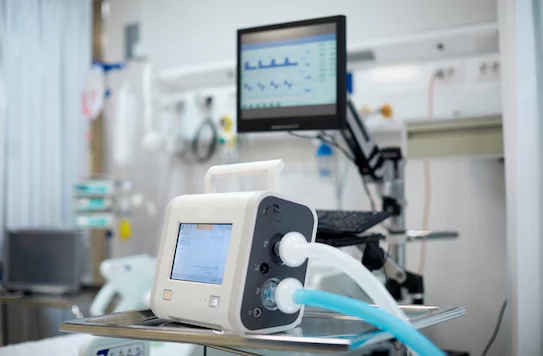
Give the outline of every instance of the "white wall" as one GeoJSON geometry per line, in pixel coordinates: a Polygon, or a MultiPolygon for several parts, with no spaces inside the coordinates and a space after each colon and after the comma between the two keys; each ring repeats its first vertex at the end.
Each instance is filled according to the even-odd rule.
{"type": "MultiPolygon", "coordinates": [[[[154,64],[160,68],[234,59],[235,30],[242,27],[324,15],[342,13],[348,16],[348,34],[350,43],[381,37],[456,25],[492,21],[497,19],[496,1],[392,1],[318,1],[275,2],[273,7],[244,0],[233,2],[221,1],[111,0],[111,18],[108,22],[108,60],[119,60],[122,54],[122,27],[138,17],[142,19],[144,45],[154,64]]],[[[441,347],[471,351],[475,355],[480,354],[493,329],[501,303],[505,295],[505,195],[503,165],[497,160],[448,159],[431,161],[432,189],[430,229],[457,229],[462,235],[455,241],[428,242],[426,278],[427,303],[441,306],[465,305],[469,311],[466,317],[434,328],[429,332],[441,347]]],[[[261,142],[250,139],[245,141],[241,152],[242,160],[256,160],[272,158],[284,158],[286,167],[284,177],[285,191],[319,208],[335,208],[337,204],[333,185],[320,179],[315,173],[314,147],[310,141],[293,139],[261,142]]],[[[364,73],[355,76],[355,98],[358,105],[369,104],[373,106],[387,102],[393,104],[396,119],[427,116],[427,88],[429,73],[442,63],[431,63],[416,67],[416,74],[409,82],[380,84],[372,83],[364,73]]],[[[436,89],[435,113],[438,117],[456,115],[464,116],[500,112],[500,87],[494,83],[466,82],[453,86],[439,85],[436,89]]],[[[418,161],[409,161],[407,167],[408,228],[420,228],[424,189],[422,163],[418,161]]],[[[209,165],[221,162],[219,157],[203,167],[175,164],[170,195],[203,191],[203,174],[209,165]]],[[[149,224],[158,225],[140,214],[134,220],[136,234],[129,243],[116,243],[114,254],[121,255],[146,251],[157,251],[152,246],[158,242],[158,232],[149,231],[149,224]],[[145,228],[146,234],[138,235],[145,228]]],[[[136,188],[157,196],[157,185],[162,184],[167,169],[164,157],[156,155],[151,167],[131,167],[128,175],[137,182],[136,188]]],[[[363,209],[370,207],[354,168],[348,172],[343,208],[363,209]]],[[[408,267],[417,270],[419,256],[419,244],[411,244],[408,249],[408,267]]],[[[507,354],[502,329],[492,350],[493,355],[507,354]]],[[[233,113],[232,103],[224,100],[216,114],[233,113]]],[[[477,64],[458,60],[455,65],[471,68],[477,64]]],[[[146,159],[153,156],[141,153],[146,159]]]]}
{"type": "Polygon", "coordinates": [[[541,301],[543,296],[541,258],[543,245],[541,241],[543,230],[541,217],[542,211],[543,194],[541,154],[543,150],[542,138],[543,134],[541,103],[541,84],[543,80],[540,69],[541,63],[542,38],[534,33],[537,28],[541,33],[541,28],[534,27],[534,8],[540,26],[543,15],[542,8],[533,6],[539,1],[521,0],[499,0],[499,7],[502,56],[504,73],[503,82],[503,116],[508,210],[507,219],[508,300],[512,322],[511,328],[513,355],[541,355],[543,351],[543,324],[541,301]]]}
{"type": "Polygon", "coordinates": [[[143,39],[149,52],[157,56],[154,60],[158,66],[163,67],[198,64],[202,62],[211,62],[235,58],[236,29],[285,21],[340,14],[348,15],[349,19],[347,25],[349,45],[354,45],[366,39],[372,39],[464,24],[471,24],[496,20],[496,0],[490,0],[433,0],[413,0],[409,1],[389,0],[343,0],[339,1],[319,0],[309,0],[261,2],[256,3],[250,0],[223,1],[217,0],[183,1],[171,0],[143,1],[143,39]]]}
{"type": "MultiPolygon", "coordinates": [[[[461,232],[458,240],[427,242],[426,283],[427,303],[443,307],[465,305],[469,313],[464,318],[432,328],[429,334],[441,347],[466,350],[476,355],[480,353],[491,334],[502,302],[505,297],[505,202],[504,165],[496,159],[452,159],[431,160],[432,191],[431,200],[430,229],[455,230],[461,232]]],[[[254,136],[245,141],[241,150],[241,161],[248,161],[281,158],[286,162],[283,180],[284,193],[302,199],[317,208],[337,208],[338,204],[333,184],[318,177],[316,173],[315,147],[311,141],[281,136],[282,140],[274,140],[267,135],[265,141],[258,141],[254,136]]],[[[404,86],[409,89],[374,91],[370,93],[373,86],[368,73],[355,73],[355,102],[360,105],[368,104],[373,107],[387,102],[392,103],[397,118],[410,117],[424,117],[426,113],[427,81],[430,69],[442,63],[430,63],[422,66],[417,66],[418,75],[408,83],[389,83],[396,88],[404,86]]],[[[499,85],[484,84],[478,85],[452,87],[440,84],[436,89],[436,115],[441,116],[456,112],[471,114],[489,114],[500,110],[499,85]],[[476,105],[468,100],[475,95],[480,96],[476,105]]],[[[406,189],[408,204],[406,220],[408,228],[421,228],[423,204],[424,181],[422,161],[410,160],[406,168],[406,189]]],[[[343,209],[369,209],[369,204],[356,170],[353,166],[347,175],[343,200],[343,209]]],[[[416,272],[419,266],[420,244],[414,243],[407,247],[407,267],[416,272]]],[[[212,163],[194,168],[194,193],[203,191],[203,177],[209,165],[220,163],[218,159],[212,163]]],[[[500,350],[505,350],[504,334],[502,329],[495,343],[492,355],[500,355],[500,350]]],[[[224,106],[218,112],[229,113],[234,109],[224,106]]]]}

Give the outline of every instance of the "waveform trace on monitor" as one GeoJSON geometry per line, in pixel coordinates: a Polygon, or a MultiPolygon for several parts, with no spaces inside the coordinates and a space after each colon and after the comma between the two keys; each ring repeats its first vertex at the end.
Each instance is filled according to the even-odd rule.
{"type": "Polygon", "coordinates": [[[258,60],[258,61],[257,65],[251,65],[249,61],[245,61],[244,64],[244,70],[248,70],[269,69],[285,67],[298,66],[298,62],[294,62],[289,59],[289,57],[286,57],[282,63],[278,63],[277,64],[276,59],[271,59],[270,63],[268,64],[263,64],[262,60],[258,60]]]}

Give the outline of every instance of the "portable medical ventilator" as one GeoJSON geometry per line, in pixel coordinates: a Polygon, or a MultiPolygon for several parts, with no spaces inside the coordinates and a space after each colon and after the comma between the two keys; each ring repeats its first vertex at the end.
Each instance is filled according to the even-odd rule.
{"type": "Polygon", "coordinates": [[[295,268],[285,266],[273,248],[287,232],[297,231],[309,242],[313,242],[316,235],[317,219],[315,210],[301,203],[279,194],[277,189],[283,164],[281,160],[217,166],[210,168],[205,177],[205,194],[185,195],[174,198],[168,205],[158,255],[162,257],[158,259],[151,299],[151,307],[154,314],[164,319],[239,333],[254,332],[276,332],[293,328],[301,322],[303,308],[292,314],[280,312],[273,298],[275,288],[284,278],[293,278],[305,285],[307,273],[307,262],[295,268]],[[215,179],[220,176],[254,175],[267,174],[267,191],[215,193],[215,179]]]}
{"type": "MultiPolygon", "coordinates": [[[[151,309],[156,316],[163,319],[215,329],[219,332],[246,333],[271,333],[289,330],[301,323],[305,305],[322,308],[360,318],[389,333],[420,355],[445,355],[437,347],[410,325],[405,315],[380,281],[356,259],[333,247],[314,242],[318,220],[315,210],[276,192],[283,164],[281,160],[210,167],[205,178],[205,194],[185,195],[174,198],[168,205],[158,253],[157,264],[151,296],[151,309]],[[357,283],[379,307],[371,306],[361,301],[321,291],[305,289],[309,259],[318,259],[329,262],[344,272],[357,283]],[[266,174],[268,187],[266,191],[215,193],[215,178],[222,176],[254,175],[266,174]]],[[[365,342],[380,342],[385,339],[381,336],[365,342]]]]}

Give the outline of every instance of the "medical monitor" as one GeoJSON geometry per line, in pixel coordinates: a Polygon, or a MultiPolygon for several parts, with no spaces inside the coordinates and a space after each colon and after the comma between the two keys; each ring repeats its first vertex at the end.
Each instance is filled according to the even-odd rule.
{"type": "Polygon", "coordinates": [[[339,129],[344,127],[346,107],[346,41],[345,16],[330,17],[244,29],[238,30],[237,47],[237,132],[252,132],[276,130],[316,130],[339,129]]]}
{"type": "Polygon", "coordinates": [[[58,294],[79,291],[82,273],[81,256],[84,246],[84,237],[80,231],[59,229],[20,229],[18,230],[11,230],[6,233],[4,241],[4,266],[3,285],[6,289],[43,293],[58,294]]]}

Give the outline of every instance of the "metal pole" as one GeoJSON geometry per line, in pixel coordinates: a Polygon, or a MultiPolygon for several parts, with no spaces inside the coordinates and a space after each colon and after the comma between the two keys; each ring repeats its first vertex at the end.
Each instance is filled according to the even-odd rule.
{"type": "MultiPolygon", "coordinates": [[[[90,153],[89,166],[90,177],[103,175],[105,166],[104,151],[105,130],[104,113],[102,112],[96,119],[91,122],[89,127],[90,135],[89,149],[90,153]]],[[[99,269],[100,265],[104,259],[108,258],[109,243],[104,230],[96,229],[90,229],[90,258],[91,280],[89,284],[92,286],[99,286],[103,285],[104,281],[99,269]]],[[[92,47],[92,61],[103,61],[105,48],[104,43],[104,31],[106,18],[108,14],[109,4],[108,0],[93,0],[92,4],[93,8],[92,21],[93,30],[92,47]]]]}
{"type": "Polygon", "coordinates": [[[406,261],[406,256],[405,241],[401,241],[405,235],[406,226],[405,221],[405,209],[406,205],[405,192],[404,167],[405,163],[403,158],[402,158],[395,162],[388,162],[388,164],[393,164],[392,170],[393,174],[389,181],[385,182],[386,192],[388,197],[392,197],[400,207],[399,214],[392,216],[389,220],[389,232],[392,237],[402,237],[399,242],[392,245],[390,249],[390,256],[400,267],[405,267],[406,261]]]}
{"type": "MultiPolygon", "coordinates": [[[[0,171],[2,172],[2,191],[0,197],[2,201],[1,211],[2,217],[2,224],[0,232],[1,249],[0,254],[0,261],[4,262],[3,257],[4,239],[7,234],[8,226],[7,218],[8,219],[8,171],[9,149],[9,121],[7,115],[7,108],[4,110],[5,116],[1,116],[2,112],[0,110],[0,120],[3,121],[3,126],[1,131],[0,129],[0,134],[3,135],[2,141],[2,148],[0,152],[3,156],[0,160],[2,167],[0,167],[0,171]]],[[[1,335],[0,345],[4,346],[8,344],[8,336],[9,338],[7,317],[8,309],[5,303],[0,304],[0,325],[1,335]]],[[[2,276],[3,274],[3,268],[2,270],[2,276]]]]}

